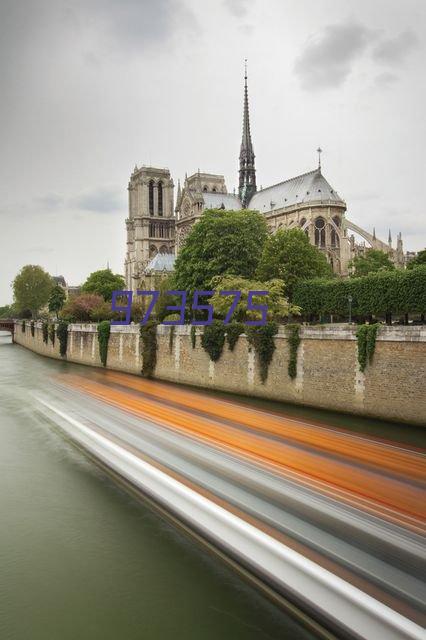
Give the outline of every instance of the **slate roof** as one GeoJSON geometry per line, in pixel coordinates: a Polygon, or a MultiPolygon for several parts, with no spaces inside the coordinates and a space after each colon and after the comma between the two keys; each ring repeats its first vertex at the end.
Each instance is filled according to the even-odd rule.
{"type": "Polygon", "coordinates": [[[341,204],[345,204],[338,194],[331,186],[324,177],[319,169],[303,174],[256,192],[251,199],[248,205],[248,209],[257,210],[263,213],[269,212],[278,209],[312,201],[330,201],[341,204]]]}
{"type": "Polygon", "coordinates": [[[174,269],[175,256],[173,254],[163,253],[157,253],[154,257],[148,264],[145,271],[173,271],[174,269]]]}
{"type": "Polygon", "coordinates": [[[208,209],[218,209],[223,208],[227,210],[241,210],[242,206],[240,201],[237,195],[231,194],[226,194],[215,192],[203,192],[202,194],[204,202],[205,207],[208,209]]]}

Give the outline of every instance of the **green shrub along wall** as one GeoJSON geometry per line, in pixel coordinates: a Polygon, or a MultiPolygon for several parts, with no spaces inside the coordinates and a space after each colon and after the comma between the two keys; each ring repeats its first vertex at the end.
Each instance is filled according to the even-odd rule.
{"type": "Polygon", "coordinates": [[[106,320],[99,323],[97,328],[99,348],[99,353],[101,361],[104,367],[105,367],[107,363],[108,351],[108,346],[110,334],[110,322],[106,320]]]}
{"type": "Polygon", "coordinates": [[[410,270],[398,270],[373,274],[360,278],[356,278],[325,280],[310,280],[298,283],[295,287],[292,302],[296,305],[300,306],[304,317],[325,315],[330,314],[347,318],[349,306],[348,297],[352,296],[352,315],[366,317],[370,315],[384,316],[390,314],[418,313],[422,314],[426,312],[426,265],[410,270]]]}
{"type": "Polygon", "coordinates": [[[287,339],[289,344],[290,350],[288,366],[288,374],[290,378],[294,379],[297,374],[297,357],[298,349],[300,342],[300,325],[295,324],[293,325],[287,325],[287,339]]]}
{"type": "Polygon", "coordinates": [[[59,342],[60,347],[59,348],[61,357],[66,357],[67,352],[68,338],[68,323],[63,321],[58,323],[57,331],[57,335],[59,342]]]}
{"type": "Polygon", "coordinates": [[[263,384],[265,383],[268,375],[268,368],[272,360],[275,349],[275,341],[274,337],[278,331],[278,327],[276,323],[272,322],[268,322],[264,326],[256,327],[250,327],[247,331],[247,337],[249,342],[254,348],[259,359],[260,371],[260,377],[263,384]]]}
{"type": "Polygon", "coordinates": [[[363,325],[358,328],[356,336],[357,336],[358,352],[358,359],[360,371],[364,372],[367,364],[371,364],[375,350],[377,333],[379,326],[378,324],[373,324],[371,325],[363,325]]]}
{"type": "Polygon", "coordinates": [[[143,362],[141,372],[143,376],[149,378],[153,377],[155,371],[157,359],[157,351],[158,347],[157,342],[157,323],[151,319],[145,325],[141,325],[140,330],[140,335],[142,343],[142,358],[143,362]]]}

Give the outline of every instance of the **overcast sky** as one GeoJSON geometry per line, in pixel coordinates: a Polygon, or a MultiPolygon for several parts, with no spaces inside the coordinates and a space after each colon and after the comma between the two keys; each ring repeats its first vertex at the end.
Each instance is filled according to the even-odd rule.
{"type": "Polygon", "coordinates": [[[425,246],[426,224],[424,191],[426,179],[425,60],[426,1],[415,0],[0,0],[1,163],[0,168],[0,305],[12,301],[10,282],[23,264],[40,264],[53,275],[62,274],[71,285],[81,283],[90,272],[109,264],[116,272],[123,272],[128,179],[135,163],[169,168],[175,181],[197,170],[225,174],[228,190],[236,187],[242,119],[244,57],[248,57],[251,124],[259,186],[272,184],[315,168],[317,146],[323,147],[323,174],[348,204],[348,218],[386,240],[389,226],[395,242],[397,231],[403,233],[404,249],[417,250],[425,246]]]}

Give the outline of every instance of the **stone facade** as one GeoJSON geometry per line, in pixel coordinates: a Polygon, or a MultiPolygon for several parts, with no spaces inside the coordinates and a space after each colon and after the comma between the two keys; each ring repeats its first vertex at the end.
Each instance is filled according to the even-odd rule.
{"type": "Polygon", "coordinates": [[[129,216],[126,220],[127,238],[127,249],[125,263],[125,275],[126,285],[129,290],[134,290],[138,288],[140,279],[149,263],[158,253],[167,254],[173,254],[174,250],[175,227],[174,206],[174,185],[169,170],[150,167],[139,168],[136,166],[130,178],[128,187],[129,197],[129,216]]]}
{"type": "MultiPolygon", "coordinates": [[[[257,356],[244,335],[240,336],[233,352],[226,345],[219,360],[214,364],[201,346],[200,332],[197,328],[196,347],[192,346],[189,326],[176,327],[171,346],[170,339],[170,328],[162,325],[158,327],[158,349],[155,376],[158,379],[270,399],[401,422],[425,425],[426,407],[426,327],[380,327],[373,362],[367,366],[365,373],[360,372],[357,359],[356,327],[333,325],[318,327],[300,327],[301,342],[298,350],[296,379],[288,377],[289,348],[284,327],[276,337],[276,348],[265,385],[261,381],[257,356]]],[[[138,325],[112,326],[106,367],[139,375],[142,367],[141,344],[138,325]]],[[[67,359],[72,362],[101,367],[99,352],[96,325],[82,325],[70,325],[69,332],[67,359]]],[[[17,320],[15,330],[15,342],[40,354],[60,359],[58,339],[54,345],[43,343],[41,323],[36,324],[34,339],[28,325],[22,333],[21,323],[17,320]]]]}

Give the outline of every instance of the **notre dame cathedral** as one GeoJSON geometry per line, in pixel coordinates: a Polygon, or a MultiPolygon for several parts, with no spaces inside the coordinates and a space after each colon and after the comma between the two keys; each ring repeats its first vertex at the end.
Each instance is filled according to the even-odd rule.
{"type": "Polygon", "coordinates": [[[183,187],[178,183],[176,203],[174,203],[174,184],[169,170],[144,166],[135,168],[129,181],[129,216],[126,221],[127,233],[127,249],[125,263],[126,286],[130,290],[147,287],[152,289],[153,277],[173,272],[174,258],[184,244],[186,237],[205,209],[222,209],[234,211],[244,209],[256,210],[263,214],[272,233],[281,228],[286,229],[298,227],[304,231],[312,244],[324,252],[334,271],[343,276],[348,275],[349,261],[370,247],[384,251],[397,266],[403,266],[404,258],[401,234],[398,234],[396,249],[392,247],[390,231],[387,244],[377,239],[374,230],[372,234],[352,223],[346,216],[346,203],[323,176],[321,168],[321,149],[318,149],[319,159],[317,167],[313,170],[265,188],[257,189],[255,159],[250,128],[247,77],[245,72],[244,91],[243,129],[239,160],[238,194],[228,192],[223,175],[198,172],[190,176],[185,176],[183,187]],[[356,243],[354,233],[363,239],[362,243],[356,243]]]}

